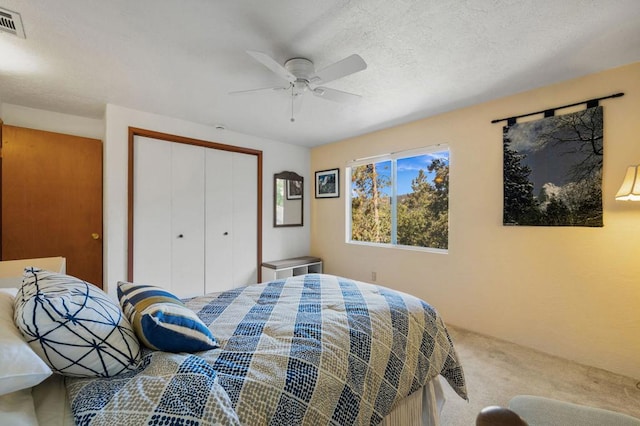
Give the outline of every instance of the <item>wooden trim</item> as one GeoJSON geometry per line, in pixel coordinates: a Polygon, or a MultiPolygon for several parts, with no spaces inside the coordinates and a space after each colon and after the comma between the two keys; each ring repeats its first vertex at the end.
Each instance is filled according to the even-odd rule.
{"type": "Polygon", "coordinates": [[[187,144],[228,151],[253,155],[262,155],[262,151],[238,146],[224,144],[216,142],[201,140],[149,130],[131,127],[129,127],[129,139],[131,142],[134,136],[140,136],[172,142],[187,144]]]}
{"type": "Polygon", "coordinates": [[[193,145],[208,148],[245,154],[254,155],[257,157],[257,249],[256,258],[257,282],[261,282],[262,244],[262,207],[263,197],[262,193],[263,173],[263,152],[260,150],[195,139],[187,137],[175,135],[140,128],[128,127],[128,235],[127,276],[128,281],[133,281],[133,252],[134,242],[133,238],[134,220],[133,204],[134,198],[134,142],[135,136],[139,136],[152,138],[169,142],[193,145]]]}
{"type": "Polygon", "coordinates": [[[257,191],[258,198],[257,201],[257,238],[257,281],[258,283],[262,282],[261,270],[262,258],[262,214],[263,196],[262,192],[263,184],[263,161],[262,150],[257,155],[258,168],[257,191]]]}
{"type": "Polygon", "coordinates": [[[128,134],[128,215],[128,220],[127,243],[128,250],[127,259],[127,279],[129,282],[133,282],[133,251],[134,243],[133,239],[134,221],[133,207],[134,195],[134,146],[134,138],[136,134],[133,128],[129,127],[128,134]]]}

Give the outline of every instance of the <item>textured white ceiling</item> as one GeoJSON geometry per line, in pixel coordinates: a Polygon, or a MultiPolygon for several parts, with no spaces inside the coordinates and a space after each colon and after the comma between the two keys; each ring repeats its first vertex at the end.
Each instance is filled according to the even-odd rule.
{"type": "MultiPolygon", "coordinates": [[[[27,39],[0,33],[0,102],[101,119],[108,103],[210,125],[222,124],[231,130],[300,145],[315,146],[640,60],[640,0],[186,0],[0,0],[0,7],[21,13],[27,39]],[[363,99],[356,105],[339,104],[306,95],[295,122],[290,122],[290,99],[282,91],[230,96],[231,91],[278,85],[283,81],[247,54],[246,49],[266,52],[282,63],[290,57],[307,57],[321,68],[356,52],[368,63],[368,69],[326,85],[333,88],[359,94],[363,99]]],[[[586,98],[609,93],[585,93],[586,98]]]]}

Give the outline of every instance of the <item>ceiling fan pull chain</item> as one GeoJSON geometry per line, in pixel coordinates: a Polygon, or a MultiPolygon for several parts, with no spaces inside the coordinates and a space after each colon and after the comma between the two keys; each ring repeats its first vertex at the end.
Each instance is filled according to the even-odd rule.
{"type": "Polygon", "coordinates": [[[294,86],[292,83],[291,88],[291,116],[290,120],[291,122],[295,122],[294,113],[294,86]]]}

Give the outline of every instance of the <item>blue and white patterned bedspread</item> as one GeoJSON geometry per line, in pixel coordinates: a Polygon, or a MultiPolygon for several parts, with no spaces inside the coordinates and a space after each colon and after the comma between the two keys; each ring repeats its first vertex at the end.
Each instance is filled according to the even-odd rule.
{"type": "Polygon", "coordinates": [[[77,424],[140,424],[210,425],[214,424],[275,425],[376,425],[402,399],[420,388],[437,375],[442,375],[462,398],[467,399],[464,376],[451,340],[442,320],[432,307],[420,299],[382,287],[328,275],[310,274],[191,299],[187,303],[209,327],[220,343],[222,348],[195,354],[173,354],[148,351],[137,370],[111,379],[67,379],[67,388],[77,424]]]}

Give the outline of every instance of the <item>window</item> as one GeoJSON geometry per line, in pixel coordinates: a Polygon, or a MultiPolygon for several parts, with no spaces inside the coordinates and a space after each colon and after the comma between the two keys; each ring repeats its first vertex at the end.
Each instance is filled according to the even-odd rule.
{"type": "Polygon", "coordinates": [[[449,148],[443,145],[436,146],[354,161],[347,166],[347,174],[350,178],[347,202],[347,209],[349,220],[347,228],[347,241],[351,243],[363,243],[446,250],[448,246],[448,203],[449,173],[449,148]]]}

